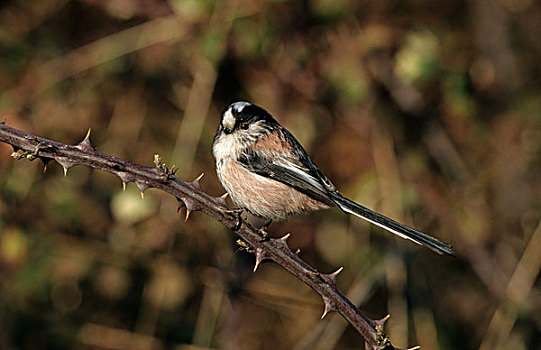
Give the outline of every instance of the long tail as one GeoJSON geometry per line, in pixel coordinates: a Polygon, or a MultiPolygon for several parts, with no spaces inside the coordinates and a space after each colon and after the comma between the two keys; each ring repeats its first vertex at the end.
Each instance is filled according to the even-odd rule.
{"type": "Polygon", "coordinates": [[[333,201],[339,208],[345,212],[352,214],[395,234],[403,238],[411,240],[418,244],[426,247],[439,254],[448,254],[453,256],[455,255],[450,244],[441,241],[409,227],[401,224],[385,216],[371,210],[348,199],[337,193],[332,193],[331,197],[333,201]]]}

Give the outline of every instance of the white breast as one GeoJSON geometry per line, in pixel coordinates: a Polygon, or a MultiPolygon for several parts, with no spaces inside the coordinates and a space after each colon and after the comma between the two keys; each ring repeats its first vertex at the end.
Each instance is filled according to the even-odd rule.
{"type": "Polygon", "coordinates": [[[221,134],[215,141],[213,145],[213,154],[217,164],[221,160],[229,159],[237,159],[243,147],[242,141],[241,143],[238,138],[231,135],[221,134]]]}

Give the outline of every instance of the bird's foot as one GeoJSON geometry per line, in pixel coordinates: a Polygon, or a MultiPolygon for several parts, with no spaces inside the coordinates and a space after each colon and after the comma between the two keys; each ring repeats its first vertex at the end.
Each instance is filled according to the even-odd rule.
{"type": "Polygon", "coordinates": [[[244,209],[240,208],[236,208],[232,209],[222,210],[224,211],[222,212],[234,214],[237,216],[237,223],[230,229],[235,232],[239,230],[241,228],[242,224],[242,214],[244,211],[244,209]]]}
{"type": "Polygon", "coordinates": [[[272,219],[271,219],[258,229],[258,233],[262,236],[261,242],[264,242],[268,240],[268,229],[272,223],[272,219]]]}

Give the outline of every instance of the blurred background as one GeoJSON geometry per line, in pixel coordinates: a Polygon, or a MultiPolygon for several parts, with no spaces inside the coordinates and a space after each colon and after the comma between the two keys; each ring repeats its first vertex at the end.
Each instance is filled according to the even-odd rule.
{"type": "MultiPolygon", "coordinates": [[[[211,147],[221,110],[235,100],[248,100],[267,109],[299,139],[316,162],[346,196],[453,244],[458,257],[442,257],[334,209],[272,225],[271,236],[293,233],[289,243],[309,263],[324,273],[345,267],[337,279],[342,290],[372,319],[392,314],[387,330],[395,347],[421,346],[425,349],[541,349],[541,227],[541,3],[531,0],[408,1],[302,0],[79,0],[10,0],[0,4],[0,113],[9,125],[46,138],[73,144],[80,141],[91,126],[93,143],[100,151],[152,167],[155,152],[170,166],[176,164],[179,178],[190,181],[203,172],[202,189],[215,196],[224,193],[215,175],[211,147]]],[[[252,274],[254,257],[238,248],[234,234],[202,213],[193,213],[186,224],[174,198],[151,188],[143,201],[133,183],[123,193],[120,179],[110,174],[75,166],[64,179],[61,166],[52,163],[44,175],[41,162],[17,162],[9,156],[13,149],[0,144],[0,349],[307,349],[363,349],[363,339],[335,313],[320,321],[324,303],[318,295],[280,267],[268,262],[252,274]]]]}

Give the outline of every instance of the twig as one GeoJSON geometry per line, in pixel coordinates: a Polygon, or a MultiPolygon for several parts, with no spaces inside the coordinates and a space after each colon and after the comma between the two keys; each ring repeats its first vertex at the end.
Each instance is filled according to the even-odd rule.
{"type": "MultiPolygon", "coordinates": [[[[116,174],[125,186],[128,182],[134,182],[142,193],[148,188],[156,188],[175,196],[181,205],[186,207],[186,220],[192,211],[202,211],[229,228],[236,228],[238,223],[237,215],[228,208],[224,197],[212,197],[201,190],[199,181],[201,176],[188,183],[175,177],[175,170],[164,165],[157,156],[155,160],[156,167],[147,167],[99,152],[90,144],[90,129],[82,142],[73,146],[35,136],[7,126],[2,122],[0,126],[0,141],[11,144],[15,151],[12,156],[18,159],[26,158],[30,160],[41,159],[46,167],[49,162],[54,159],[63,167],[65,176],[71,166],[82,165],[116,174]]],[[[366,339],[365,350],[391,350],[395,348],[385,334],[383,327],[389,316],[379,320],[372,320],[367,317],[348,299],[340,291],[335,280],[342,267],[332,274],[324,274],[311,267],[290,250],[287,244],[288,234],[278,239],[273,238],[262,240],[257,229],[244,222],[236,232],[242,239],[246,250],[255,254],[256,258],[254,272],[264,260],[270,260],[280,265],[314,290],[322,297],[325,307],[322,319],[329,311],[337,311],[366,339]]]]}
{"type": "MultiPolygon", "coordinates": [[[[190,174],[192,169],[194,159],[211,103],[213,93],[218,75],[217,68],[226,52],[226,43],[234,21],[235,19],[239,1],[235,0],[228,1],[216,2],[211,16],[209,22],[207,30],[219,33],[220,37],[217,42],[221,42],[213,56],[204,55],[201,49],[197,54],[196,64],[192,73],[193,79],[183,116],[178,132],[173,150],[173,158],[183,165],[183,172],[190,174]]],[[[178,88],[175,89],[178,101],[180,98],[178,88]]]]}
{"type": "Polygon", "coordinates": [[[183,39],[189,28],[188,20],[175,15],[171,15],[151,20],[97,40],[72,50],[67,53],[42,64],[34,64],[35,68],[28,71],[20,81],[11,88],[0,95],[1,100],[10,102],[8,109],[17,110],[31,99],[51,86],[77,74],[125,55],[159,43],[172,43],[183,39]]]}
{"type": "Polygon", "coordinates": [[[480,350],[499,349],[504,349],[506,345],[505,341],[509,336],[516,321],[520,307],[526,302],[529,295],[541,270],[541,256],[539,252],[541,248],[541,223],[539,223],[530,240],[508,283],[505,297],[495,311],[485,334],[486,334],[479,348],[480,350]]]}

